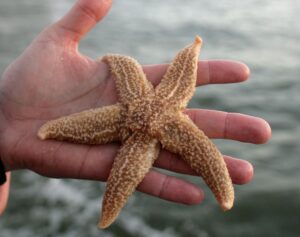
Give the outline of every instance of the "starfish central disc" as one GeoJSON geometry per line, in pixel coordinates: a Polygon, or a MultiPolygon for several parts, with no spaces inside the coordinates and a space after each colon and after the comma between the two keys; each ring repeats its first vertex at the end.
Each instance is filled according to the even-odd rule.
{"type": "Polygon", "coordinates": [[[157,120],[158,120],[158,117],[162,115],[165,106],[159,101],[153,98],[146,98],[144,99],[138,99],[136,100],[128,106],[128,110],[124,113],[126,113],[125,118],[126,127],[128,127],[131,131],[132,132],[140,132],[145,133],[152,134],[152,128],[157,120]]]}

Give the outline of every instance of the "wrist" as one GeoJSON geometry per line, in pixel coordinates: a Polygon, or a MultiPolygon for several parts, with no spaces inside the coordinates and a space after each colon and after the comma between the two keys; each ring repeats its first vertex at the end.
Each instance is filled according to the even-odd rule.
{"type": "Polygon", "coordinates": [[[0,216],[1,216],[6,208],[8,201],[9,196],[10,180],[10,172],[8,172],[6,173],[7,177],[7,182],[4,184],[0,186],[0,216]]]}
{"type": "Polygon", "coordinates": [[[5,167],[2,161],[1,156],[0,159],[0,185],[3,185],[7,180],[6,176],[6,172],[5,167]]]}

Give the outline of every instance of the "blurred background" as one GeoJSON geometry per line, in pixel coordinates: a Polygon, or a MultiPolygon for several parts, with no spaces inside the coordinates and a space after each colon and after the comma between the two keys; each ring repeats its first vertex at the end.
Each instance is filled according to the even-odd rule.
{"type": "MultiPolygon", "coordinates": [[[[252,161],[255,168],[255,176],[252,182],[245,186],[236,186],[236,206],[229,212],[223,213],[199,177],[181,176],[205,188],[206,198],[202,205],[189,207],[172,203],[137,193],[131,199],[115,224],[105,231],[98,230],[96,226],[104,187],[103,183],[85,181],[48,179],[27,171],[14,172],[10,203],[5,216],[0,219],[0,237],[58,237],[95,236],[112,237],[117,236],[128,237],[135,236],[168,237],[187,236],[191,237],[236,236],[299,236],[300,202],[300,80],[300,1],[288,0],[243,0],[221,0],[217,1],[201,0],[146,1],[132,0],[128,1],[115,1],[109,16],[85,38],[80,46],[81,52],[95,58],[109,52],[131,55],[144,64],[169,62],[178,50],[192,41],[195,35],[200,35],[204,41],[204,47],[201,54],[201,59],[230,59],[242,61],[248,65],[252,72],[250,80],[242,84],[205,86],[198,89],[189,106],[243,113],[261,117],[270,122],[273,130],[273,137],[267,145],[253,145],[230,141],[216,141],[222,153],[252,161]]],[[[63,16],[75,1],[71,0],[0,0],[0,70],[1,74],[11,61],[16,58],[43,28],[63,16]]]]}

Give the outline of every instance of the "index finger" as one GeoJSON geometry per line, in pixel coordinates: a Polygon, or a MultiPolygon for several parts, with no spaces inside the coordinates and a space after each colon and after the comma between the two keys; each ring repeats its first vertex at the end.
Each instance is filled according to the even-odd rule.
{"type": "MultiPolygon", "coordinates": [[[[198,62],[197,79],[197,86],[208,84],[214,84],[233,83],[242,82],[248,79],[250,73],[250,69],[243,63],[235,61],[225,60],[203,60],[198,62]]],[[[155,86],[158,84],[168,68],[168,64],[161,64],[157,65],[146,65],[142,67],[147,77],[155,86]]]]}

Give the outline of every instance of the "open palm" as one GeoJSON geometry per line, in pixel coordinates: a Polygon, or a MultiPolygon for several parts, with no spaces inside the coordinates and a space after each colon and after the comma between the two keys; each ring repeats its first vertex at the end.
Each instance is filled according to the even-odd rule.
{"type": "MultiPolygon", "coordinates": [[[[117,98],[114,82],[111,78],[108,68],[105,64],[82,55],[77,50],[79,41],[98,21],[104,17],[111,5],[111,1],[89,0],[79,0],[76,4],[64,18],[44,30],[32,43],[19,58],[14,61],[5,71],[0,82],[0,145],[1,157],[8,171],[16,169],[30,169],[43,175],[52,177],[89,179],[106,181],[119,144],[112,144],[95,146],[81,145],[55,141],[40,141],[37,136],[37,131],[42,124],[49,120],[83,110],[115,103],[117,98]]],[[[186,111],[198,126],[211,138],[222,138],[254,143],[264,143],[269,139],[270,129],[267,123],[261,119],[239,114],[231,114],[223,112],[192,109],[186,111]]],[[[139,190],[164,199],[189,204],[199,203],[203,198],[202,190],[191,183],[151,170],[140,185],[139,190]]],[[[198,84],[241,82],[247,79],[249,72],[247,67],[239,62],[220,61],[199,61],[198,84]]],[[[225,157],[233,182],[240,184],[246,183],[251,180],[253,173],[252,166],[246,161],[225,157]]],[[[168,152],[162,152],[155,166],[178,172],[190,174],[194,174],[184,163],[168,152]]],[[[154,65],[144,67],[147,78],[155,84],[159,82],[168,65],[154,65]]]]}

